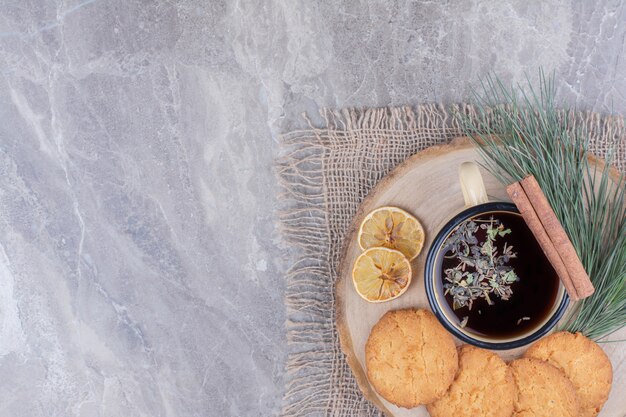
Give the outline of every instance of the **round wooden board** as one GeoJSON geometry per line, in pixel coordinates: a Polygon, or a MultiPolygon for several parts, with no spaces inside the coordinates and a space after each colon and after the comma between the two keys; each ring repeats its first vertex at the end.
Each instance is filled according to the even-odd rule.
{"type": "MultiPolygon", "coordinates": [[[[479,161],[480,157],[467,138],[460,138],[447,145],[431,147],[414,155],[397,167],[372,190],[360,207],[346,236],[346,243],[339,266],[339,277],[336,284],[337,325],[342,349],[364,395],[390,417],[429,416],[424,406],[412,409],[405,409],[397,407],[378,396],[368,382],[365,371],[365,344],[372,327],[386,311],[410,307],[429,308],[424,288],[423,275],[425,258],[433,238],[445,222],[465,206],[457,173],[460,163],[467,161],[479,161]],[[372,209],[388,205],[400,207],[415,215],[423,225],[426,233],[426,241],[422,253],[412,262],[413,276],[411,285],[405,294],[397,299],[386,303],[372,304],[361,299],[354,289],[351,278],[351,269],[356,258],[361,252],[356,238],[361,221],[372,209]]],[[[622,395],[626,389],[626,343],[606,343],[602,345],[612,361],[614,372],[613,387],[608,401],[599,417],[626,417],[626,396],[622,395]]],[[[481,168],[490,201],[510,201],[503,186],[490,174],[481,168]]],[[[497,352],[507,361],[518,356],[524,349],[497,352]]],[[[626,328],[611,336],[612,340],[626,338],[626,328]]]]}

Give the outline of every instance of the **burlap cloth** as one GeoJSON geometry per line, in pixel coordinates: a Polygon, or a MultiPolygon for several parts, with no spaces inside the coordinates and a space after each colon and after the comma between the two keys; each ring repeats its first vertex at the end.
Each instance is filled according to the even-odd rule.
{"type": "MultiPolygon", "coordinates": [[[[472,108],[464,104],[447,107],[440,105],[422,105],[417,107],[388,108],[361,110],[321,111],[325,125],[283,135],[282,155],[277,162],[278,175],[283,188],[282,201],[286,204],[280,220],[284,239],[299,252],[299,259],[286,274],[287,337],[290,349],[286,370],[283,416],[378,416],[383,414],[362,396],[340,348],[335,323],[334,283],[337,277],[337,265],[347,228],[360,203],[381,178],[409,156],[429,146],[445,143],[462,134],[452,114],[456,111],[472,114],[472,108]]],[[[614,163],[622,172],[626,167],[626,133],[622,117],[604,117],[597,114],[580,112],[572,115],[578,125],[585,125],[591,137],[591,151],[604,158],[611,141],[619,141],[618,153],[614,163]]]]}

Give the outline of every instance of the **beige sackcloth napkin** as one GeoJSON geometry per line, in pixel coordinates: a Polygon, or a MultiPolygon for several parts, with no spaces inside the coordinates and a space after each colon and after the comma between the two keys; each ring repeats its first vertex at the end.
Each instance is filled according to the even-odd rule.
{"type": "MultiPolygon", "coordinates": [[[[472,116],[473,108],[465,104],[446,106],[433,104],[406,107],[332,111],[322,110],[323,125],[304,130],[287,133],[282,137],[282,155],[277,161],[276,168],[283,191],[280,198],[284,204],[281,219],[283,238],[299,252],[299,257],[286,274],[287,339],[290,348],[286,371],[282,416],[380,416],[384,415],[363,397],[340,348],[335,321],[334,283],[337,277],[337,267],[345,233],[360,203],[378,181],[397,165],[413,154],[430,146],[446,143],[463,134],[453,115],[459,111],[472,116]]],[[[626,131],[622,116],[607,116],[586,112],[571,112],[561,117],[571,117],[577,126],[586,128],[591,138],[591,152],[605,158],[611,142],[618,141],[618,151],[613,162],[622,173],[626,168],[626,131]]]]}

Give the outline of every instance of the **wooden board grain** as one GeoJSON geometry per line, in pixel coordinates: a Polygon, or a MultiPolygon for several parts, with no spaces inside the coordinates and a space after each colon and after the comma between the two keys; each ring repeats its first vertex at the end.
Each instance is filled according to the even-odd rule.
{"type": "MultiPolygon", "coordinates": [[[[426,255],[433,239],[445,222],[464,207],[464,203],[457,172],[460,164],[467,161],[479,161],[479,155],[467,139],[459,138],[450,144],[429,148],[416,154],[397,167],[375,187],[361,205],[346,236],[346,243],[339,266],[339,277],[336,284],[337,323],[342,349],[361,389],[366,397],[389,416],[400,417],[425,417],[429,415],[423,406],[409,410],[397,407],[378,396],[367,380],[364,362],[364,347],[371,328],[386,311],[406,307],[429,308],[424,288],[423,274],[426,255]],[[368,303],[359,297],[353,287],[350,274],[355,259],[361,253],[356,237],[361,220],[373,209],[388,205],[397,206],[415,215],[424,226],[426,234],[425,250],[412,262],[413,276],[411,285],[403,296],[389,302],[377,304],[368,303]]],[[[612,361],[614,372],[613,387],[608,401],[599,417],[626,417],[626,365],[626,343],[606,343],[602,345],[612,361]]],[[[481,169],[490,201],[510,201],[504,186],[485,170],[481,169]]],[[[524,349],[497,352],[507,361],[520,355],[524,349]]],[[[626,339],[626,328],[612,335],[611,339],[626,339]]]]}

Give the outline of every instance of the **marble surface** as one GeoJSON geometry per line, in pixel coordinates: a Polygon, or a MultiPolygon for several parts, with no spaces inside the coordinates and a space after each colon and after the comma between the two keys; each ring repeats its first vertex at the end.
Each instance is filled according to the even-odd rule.
{"type": "Polygon", "coordinates": [[[523,81],[525,71],[534,79],[539,65],[557,72],[559,96],[579,108],[626,113],[626,7],[624,1],[466,1],[462,2],[362,0],[317,2],[302,0],[242,1],[0,0],[0,416],[25,417],[52,416],[262,416],[278,414],[281,405],[283,365],[288,350],[284,333],[283,272],[296,255],[281,242],[276,230],[277,186],[272,170],[280,132],[302,126],[301,112],[316,113],[319,107],[376,106],[465,99],[471,84],[491,70],[512,82],[523,81]]]}

